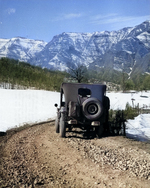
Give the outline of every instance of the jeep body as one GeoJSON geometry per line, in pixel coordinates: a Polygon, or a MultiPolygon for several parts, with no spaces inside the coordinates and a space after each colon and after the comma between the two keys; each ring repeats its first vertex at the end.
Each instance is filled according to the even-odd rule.
{"type": "MultiPolygon", "coordinates": [[[[60,133],[60,137],[65,137],[66,133],[66,130],[67,126],[70,130],[73,127],[78,127],[82,129],[87,130],[94,129],[99,137],[101,137],[103,133],[103,131],[107,131],[108,127],[108,113],[110,104],[109,99],[109,98],[105,96],[106,92],[106,85],[100,84],[95,84],[73,83],[62,83],[61,87],[60,96],[60,106],[57,110],[57,116],[55,122],[56,133],[60,133]]],[[[55,104],[56,108],[59,105],[55,104]]]]}

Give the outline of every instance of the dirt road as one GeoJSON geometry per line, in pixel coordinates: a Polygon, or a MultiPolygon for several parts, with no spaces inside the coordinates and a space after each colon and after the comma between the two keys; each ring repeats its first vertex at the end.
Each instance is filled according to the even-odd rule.
{"type": "Polygon", "coordinates": [[[99,187],[101,188],[105,187],[120,188],[128,187],[133,188],[150,188],[150,144],[131,140],[120,136],[116,137],[106,137],[99,139],[96,138],[92,139],[87,139],[79,132],[73,131],[66,134],[67,138],[60,138],[58,134],[55,133],[54,122],[45,124],[33,126],[16,133],[11,136],[6,136],[1,140],[0,145],[0,187],[36,188],[37,187],[60,187],[95,188],[99,187]]]}

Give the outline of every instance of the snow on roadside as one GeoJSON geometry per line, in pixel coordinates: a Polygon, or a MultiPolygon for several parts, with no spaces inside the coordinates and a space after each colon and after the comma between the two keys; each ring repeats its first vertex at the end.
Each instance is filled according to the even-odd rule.
{"type": "Polygon", "coordinates": [[[119,110],[125,109],[127,101],[132,107],[133,107],[137,106],[139,103],[139,107],[142,108],[146,108],[146,107],[150,109],[150,91],[148,91],[146,92],[127,93],[114,93],[116,92],[106,93],[106,94],[110,99],[110,108],[114,110],[121,109],[119,110]]]}
{"type": "Polygon", "coordinates": [[[23,125],[27,123],[32,123],[44,121],[55,117],[56,115],[56,109],[54,106],[55,103],[59,103],[59,100],[60,94],[56,92],[52,92],[40,90],[10,90],[0,89],[0,131],[5,131],[10,128],[23,125]]]}
{"type": "Polygon", "coordinates": [[[129,138],[130,137],[143,141],[148,140],[150,140],[150,114],[140,114],[140,115],[134,118],[134,120],[128,120],[126,124],[127,129],[126,132],[129,138]]]}
{"type": "MultiPolygon", "coordinates": [[[[41,90],[10,90],[0,89],[0,131],[5,131],[9,129],[14,127],[23,125],[27,123],[32,123],[44,121],[51,119],[56,117],[56,109],[54,106],[55,102],[59,104],[60,100],[60,93],[56,92],[47,91],[41,90]]],[[[126,104],[128,101],[131,106],[133,106],[132,99],[134,99],[134,105],[137,105],[139,102],[139,107],[145,107],[150,108],[150,92],[128,93],[117,93],[113,92],[111,93],[107,93],[107,95],[110,99],[110,108],[115,110],[116,109],[125,109],[126,104]]],[[[127,132],[129,135],[136,136],[144,137],[150,139],[150,114],[141,114],[133,120],[128,120],[127,125],[127,132]]]]}

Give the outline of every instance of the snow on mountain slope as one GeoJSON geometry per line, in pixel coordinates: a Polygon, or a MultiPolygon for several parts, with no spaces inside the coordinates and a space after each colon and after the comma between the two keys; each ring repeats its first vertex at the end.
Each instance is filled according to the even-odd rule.
{"type": "Polygon", "coordinates": [[[8,39],[0,39],[0,49],[6,45],[6,43],[10,40],[8,39]]]}
{"type": "Polygon", "coordinates": [[[33,56],[44,48],[47,43],[43,41],[34,40],[18,37],[17,38],[7,39],[1,39],[0,42],[0,57],[7,57],[17,59],[23,61],[27,61],[33,56]]]}
{"type": "Polygon", "coordinates": [[[6,44],[8,43],[9,39],[0,39],[0,59],[2,57],[6,57],[7,51],[7,45],[6,44]]]}
{"type": "Polygon", "coordinates": [[[148,65],[149,58],[150,57],[146,55],[150,52],[150,21],[146,21],[134,27],[128,27],[121,29],[117,31],[108,31],[89,33],[64,33],[54,36],[52,40],[48,43],[41,41],[35,41],[30,39],[20,38],[21,37],[10,39],[0,39],[0,57],[8,57],[21,60],[26,61],[32,64],[51,69],[66,70],[70,66],[74,64],[80,63],[84,64],[89,68],[93,68],[102,67],[106,68],[111,66],[111,68],[121,71],[124,69],[127,73],[134,72],[134,64],[140,59],[141,64],[138,64],[138,71],[143,73],[148,65]],[[144,69],[142,63],[142,62],[145,62],[144,69]]]}
{"type": "MultiPolygon", "coordinates": [[[[110,63],[114,66],[111,66],[121,71],[124,69],[128,74],[134,67],[134,63],[137,56],[143,57],[150,51],[149,44],[149,40],[150,22],[148,21],[132,28],[124,28],[118,31],[114,31],[110,32],[107,31],[91,33],[92,34],[84,33],[63,33],[54,37],[45,47],[43,51],[39,52],[38,57],[35,62],[33,58],[32,64],[41,64],[41,60],[46,68],[50,68],[57,69],[62,70],[63,66],[63,70],[72,64],[79,63],[85,64],[88,67],[108,67],[110,63]]],[[[138,68],[142,72],[142,66],[138,68]]]]}
{"type": "Polygon", "coordinates": [[[150,48],[150,32],[146,32],[148,31],[144,32],[137,36],[137,37],[140,41],[144,43],[144,45],[148,48],[150,48]]]}

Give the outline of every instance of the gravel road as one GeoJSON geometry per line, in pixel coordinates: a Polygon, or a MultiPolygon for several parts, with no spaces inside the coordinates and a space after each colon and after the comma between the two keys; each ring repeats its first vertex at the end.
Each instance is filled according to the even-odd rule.
{"type": "Polygon", "coordinates": [[[104,137],[100,139],[96,138],[87,138],[83,136],[82,132],[76,129],[66,133],[67,138],[60,138],[59,134],[55,133],[54,122],[38,125],[27,128],[19,132],[12,134],[10,133],[0,138],[0,187],[28,188],[41,187],[45,188],[54,187],[70,188],[74,187],[81,188],[101,188],[106,187],[119,188],[150,188],[150,143],[138,142],[121,136],[111,137],[104,137]]]}

